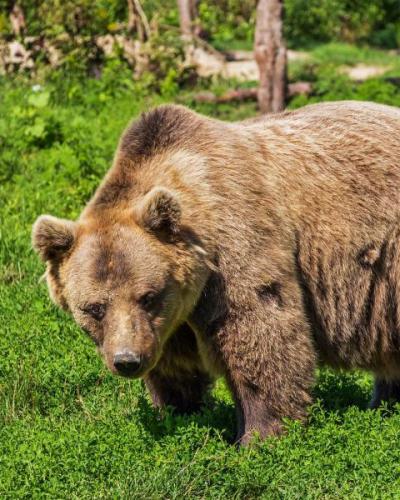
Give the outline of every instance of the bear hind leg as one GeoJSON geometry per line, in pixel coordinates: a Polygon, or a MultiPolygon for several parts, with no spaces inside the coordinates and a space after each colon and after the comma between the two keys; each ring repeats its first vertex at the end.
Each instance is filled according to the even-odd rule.
{"type": "Polygon", "coordinates": [[[376,377],[375,379],[373,395],[369,405],[370,409],[375,409],[379,407],[382,403],[386,402],[392,404],[400,401],[400,380],[394,380],[388,381],[382,378],[376,377]]]}

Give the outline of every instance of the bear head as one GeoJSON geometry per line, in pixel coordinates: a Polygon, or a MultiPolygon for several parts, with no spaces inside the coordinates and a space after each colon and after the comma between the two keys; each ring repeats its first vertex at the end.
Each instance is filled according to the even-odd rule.
{"type": "Polygon", "coordinates": [[[96,344],[110,370],[114,373],[127,376],[140,377],[146,374],[156,365],[162,354],[163,347],[168,338],[187,317],[193,309],[207,280],[208,273],[204,249],[190,237],[181,224],[182,210],[178,194],[164,187],[154,187],[132,206],[95,210],[75,222],[46,215],[40,216],[34,225],[32,236],[33,246],[47,266],[46,277],[50,295],[55,303],[72,314],[77,323],[86,331],[96,344]]]}

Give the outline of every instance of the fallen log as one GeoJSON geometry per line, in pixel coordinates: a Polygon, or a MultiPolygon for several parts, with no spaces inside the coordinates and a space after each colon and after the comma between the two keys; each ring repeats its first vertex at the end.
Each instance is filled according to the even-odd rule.
{"type": "MultiPolygon", "coordinates": [[[[219,96],[209,91],[200,92],[194,95],[194,101],[201,103],[218,103],[239,102],[251,100],[257,100],[257,88],[236,89],[229,90],[219,96]]],[[[290,98],[297,95],[310,95],[312,91],[312,84],[309,82],[296,82],[288,85],[288,94],[290,98]]]]}

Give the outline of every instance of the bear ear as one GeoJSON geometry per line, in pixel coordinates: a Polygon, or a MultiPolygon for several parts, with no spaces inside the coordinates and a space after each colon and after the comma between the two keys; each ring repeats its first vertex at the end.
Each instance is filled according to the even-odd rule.
{"type": "Polygon", "coordinates": [[[136,208],[136,213],[139,223],[149,230],[155,232],[160,232],[167,235],[174,235],[179,232],[181,219],[181,207],[176,195],[168,189],[163,187],[155,187],[145,195],[136,208]]]}
{"type": "Polygon", "coordinates": [[[39,254],[43,261],[47,261],[61,257],[64,253],[70,249],[74,241],[76,224],[70,220],[61,219],[48,215],[41,215],[36,221],[32,230],[32,244],[34,249],[39,254]]]}

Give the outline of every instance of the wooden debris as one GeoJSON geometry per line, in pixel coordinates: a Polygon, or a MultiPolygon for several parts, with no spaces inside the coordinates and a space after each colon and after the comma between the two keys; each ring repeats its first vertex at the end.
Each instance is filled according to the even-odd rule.
{"type": "MultiPolygon", "coordinates": [[[[232,89],[219,96],[209,91],[200,92],[194,95],[194,101],[201,103],[217,103],[240,102],[250,100],[257,100],[258,90],[255,86],[251,88],[239,89],[232,89]]],[[[296,95],[309,95],[312,91],[312,84],[309,82],[296,82],[288,85],[288,94],[291,98],[296,95]]]]}

